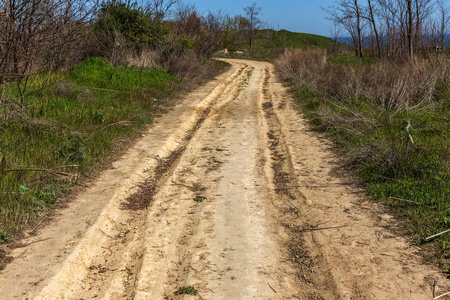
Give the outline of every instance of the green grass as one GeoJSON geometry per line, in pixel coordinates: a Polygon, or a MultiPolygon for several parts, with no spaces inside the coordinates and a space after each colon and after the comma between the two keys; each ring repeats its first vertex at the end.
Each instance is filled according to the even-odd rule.
{"type": "MultiPolygon", "coordinates": [[[[359,98],[355,99],[328,99],[319,91],[313,91],[300,87],[294,87],[293,90],[297,104],[317,130],[325,132],[335,142],[336,148],[372,198],[384,202],[398,217],[405,231],[412,236],[413,242],[423,246],[428,257],[439,264],[445,271],[450,272],[450,234],[444,234],[429,242],[425,238],[450,228],[450,101],[450,83],[438,82],[432,103],[418,109],[387,110],[376,105],[372,99],[359,98]],[[406,131],[407,121],[411,122],[410,134],[414,142],[412,143],[406,131]],[[391,197],[409,200],[417,203],[391,199],[391,197]]],[[[342,57],[330,57],[330,64],[348,64],[342,61],[342,57]]]]}
{"type": "MultiPolygon", "coordinates": [[[[145,125],[151,123],[167,96],[175,90],[178,80],[163,70],[114,66],[100,58],[91,58],[66,73],[49,73],[30,78],[30,90],[35,90],[44,84],[44,78],[49,87],[33,94],[25,99],[24,110],[28,118],[14,118],[4,107],[0,108],[0,157],[3,161],[0,171],[0,243],[10,241],[10,237],[19,232],[49,207],[57,203],[59,198],[73,188],[77,179],[92,173],[94,169],[108,161],[113,153],[125,146],[130,139],[136,136],[145,125]],[[51,171],[4,171],[7,169],[46,169],[51,171]],[[78,176],[65,176],[61,172],[78,176]]],[[[17,89],[12,85],[5,85],[0,88],[4,97],[13,101],[18,101],[17,89]]]]}
{"type": "MultiPolygon", "coordinates": [[[[12,237],[7,232],[0,230],[0,244],[8,243],[13,241],[12,237]]],[[[0,257],[0,262],[2,258],[3,257],[0,257]]]]}
{"type": "Polygon", "coordinates": [[[197,196],[193,198],[194,201],[198,203],[200,203],[204,201],[205,199],[206,201],[206,198],[202,196],[197,196]]]}
{"type": "Polygon", "coordinates": [[[198,290],[197,290],[192,286],[187,286],[185,287],[181,287],[175,291],[174,295],[196,295],[198,294],[198,290]]]}
{"type": "Polygon", "coordinates": [[[5,265],[1,262],[6,258],[4,257],[6,256],[4,250],[0,249],[0,271],[4,269],[5,265]]]}
{"type": "Polygon", "coordinates": [[[333,46],[334,41],[330,38],[323,36],[311,34],[293,32],[285,30],[281,30],[279,31],[275,31],[272,40],[274,45],[280,47],[286,46],[286,48],[297,49],[297,48],[306,49],[317,48],[328,49],[333,46]]]}
{"type": "MultiPolygon", "coordinates": [[[[273,59],[277,57],[282,53],[284,49],[314,49],[312,48],[330,49],[333,47],[334,41],[330,38],[318,35],[304,33],[300,33],[283,30],[276,31],[269,29],[259,30],[257,37],[253,40],[252,52],[249,57],[253,59],[273,59]]],[[[236,49],[230,49],[232,54],[236,50],[242,50],[246,51],[248,48],[248,41],[240,41],[236,49]]]]}

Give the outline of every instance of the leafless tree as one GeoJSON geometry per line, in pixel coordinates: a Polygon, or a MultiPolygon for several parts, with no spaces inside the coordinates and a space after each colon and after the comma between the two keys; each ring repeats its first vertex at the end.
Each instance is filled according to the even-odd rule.
{"type": "Polygon", "coordinates": [[[337,3],[337,7],[332,7],[326,11],[330,14],[329,15],[328,19],[332,21],[336,24],[342,26],[352,37],[356,55],[362,57],[363,55],[363,38],[362,34],[364,25],[363,20],[362,8],[361,7],[357,0],[339,0],[337,3]]]}
{"type": "Polygon", "coordinates": [[[414,52],[413,41],[413,17],[412,4],[412,0],[406,0],[407,6],[407,13],[408,19],[407,28],[408,44],[409,58],[412,59],[413,59],[414,52]]]}
{"type": "Polygon", "coordinates": [[[407,58],[412,60],[416,53],[426,53],[431,47],[439,34],[439,44],[443,44],[448,31],[448,9],[444,4],[444,0],[367,0],[365,7],[360,0],[337,0],[336,5],[327,10],[330,19],[343,28],[352,36],[356,55],[361,56],[362,47],[361,38],[364,37],[366,41],[365,45],[380,57],[385,53],[390,58],[402,59],[407,58]]]}
{"type": "Polygon", "coordinates": [[[223,30],[223,37],[224,47],[227,48],[233,47],[235,46],[239,36],[239,29],[240,31],[239,24],[240,24],[239,20],[238,20],[240,16],[236,16],[232,17],[228,16],[227,17],[224,23],[223,30]]]}
{"type": "Polygon", "coordinates": [[[358,44],[359,56],[361,57],[363,56],[363,52],[362,31],[362,26],[361,21],[362,17],[361,8],[359,4],[358,5],[358,0],[353,0],[355,17],[356,17],[357,30],[358,40],[358,44]]]}
{"type": "Polygon", "coordinates": [[[171,9],[175,5],[180,3],[180,1],[178,0],[150,0],[145,6],[145,8],[146,12],[151,13],[156,19],[160,21],[164,20],[171,9]]]}
{"type": "Polygon", "coordinates": [[[330,33],[331,33],[331,36],[334,42],[333,45],[333,52],[337,52],[337,48],[339,40],[339,39],[341,36],[341,27],[336,25],[334,26],[333,27],[333,28],[330,33]]]}
{"type": "Polygon", "coordinates": [[[425,26],[430,17],[435,9],[436,0],[413,0],[415,4],[415,12],[414,10],[415,18],[414,20],[415,24],[415,33],[416,45],[418,45],[425,40],[424,35],[428,35],[428,28],[425,26]]]}
{"type": "Polygon", "coordinates": [[[244,8],[247,18],[248,21],[246,30],[247,34],[247,37],[249,45],[249,52],[253,51],[252,50],[252,47],[253,41],[257,34],[257,30],[261,27],[262,23],[261,19],[257,16],[259,16],[261,12],[261,7],[257,6],[257,3],[253,3],[252,5],[244,8]]]}
{"type": "Polygon", "coordinates": [[[20,103],[23,108],[25,97],[34,91],[28,91],[28,81],[30,76],[36,73],[39,68],[49,70],[61,67],[65,63],[71,60],[78,54],[79,46],[83,39],[88,24],[95,15],[98,4],[96,0],[83,1],[79,0],[1,0],[0,5],[1,18],[0,27],[0,83],[16,82],[20,96],[20,103]]]}
{"type": "Polygon", "coordinates": [[[202,50],[202,54],[207,57],[211,57],[214,51],[216,51],[223,46],[223,40],[224,36],[223,32],[227,18],[220,10],[216,13],[210,12],[204,17],[204,31],[202,36],[200,40],[201,47],[198,48],[202,50]]]}
{"type": "Polygon", "coordinates": [[[445,48],[446,44],[447,35],[450,24],[450,14],[449,16],[450,9],[442,0],[438,0],[437,3],[437,34],[439,42],[439,46],[443,49],[445,48]]]}
{"type": "Polygon", "coordinates": [[[372,26],[373,31],[376,39],[376,44],[378,57],[382,58],[381,57],[381,46],[379,34],[376,21],[375,14],[375,9],[374,5],[373,0],[367,0],[368,2],[368,11],[366,15],[364,17],[369,21],[372,26]]]}
{"type": "Polygon", "coordinates": [[[177,7],[174,13],[173,21],[172,26],[172,32],[176,35],[180,36],[185,35],[188,37],[193,37],[201,32],[202,28],[202,18],[201,16],[195,7],[195,5],[190,5],[178,3],[177,7]]]}
{"type": "Polygon", "coordinates": [[[195,6],[180,4],[175,11],[172,23],[172,33],[176,36],[183,37],[183,40],[191,44],[190,48],[195,51],[199,57],[211,57],[214,52],[220,49],[223,45],[225,24],[228,17],[220,11],[216,13],[210,12],[204,16],[200,15],[195,6]]]}
{"type": "Polygon", "coordinates": [[[363,39],[362,34],[364,25],[363,18],[362,10],[357,0],[340,0],[337,7],[332,7],[327,10],[329,15],[328,19],[334,22],[336,25],[341,26],[351,35],[356,55],[362,57],[363,55],[363,39]]]}

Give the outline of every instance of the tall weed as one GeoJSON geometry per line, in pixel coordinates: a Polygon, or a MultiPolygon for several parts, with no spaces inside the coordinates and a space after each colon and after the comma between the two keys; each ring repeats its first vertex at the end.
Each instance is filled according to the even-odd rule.
{"type": "Polygon", "coordinates": [[[438,56],[428,59],[418,59],[415,64],[397,64],[391,61],[383,60],[373,63],[359,63],[345,64],[332,62],[327,63],[327,55],[325,51],[317,50],[310,51],[304,50],[289,51],[274,62],[284,79],[292,80],[297,86],[314,90],[329,99],[348,99],[365,98],[381,108],[390,110],[413,109],[422,107],[432,103],[437,81],[448,82],[450,77],[450,60],[445,56],[438,56]]]}

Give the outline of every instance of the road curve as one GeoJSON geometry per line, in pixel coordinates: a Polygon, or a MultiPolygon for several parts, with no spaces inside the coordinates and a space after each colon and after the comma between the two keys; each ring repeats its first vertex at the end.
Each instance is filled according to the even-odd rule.
{"type": "Polygon", "coordinates": [[[430,299],[449,290],[448,280],[432,267],[421,265],[415,250],[405,239],[390,230],[398,224],[376,204],[366,201],[362,192],[347,175],[340,171],[339,161],[330,150],[330,144],[309,130],[306,123],[291,105],[291,99],[277,79],[273,66],[269,63],[240,60],[227,60],[232,66],[228,71],[190,94],[175,108],[155,123],[129,151],[87,187],[36,236],[29,237],[10,254],[13,260],[0,274],[0,299],[430,299]]]}

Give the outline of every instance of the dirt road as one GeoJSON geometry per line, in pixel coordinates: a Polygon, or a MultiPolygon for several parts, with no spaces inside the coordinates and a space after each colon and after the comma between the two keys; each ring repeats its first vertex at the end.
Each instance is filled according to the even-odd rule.
{"type": "Polygon", "coordinates": [[[106,171],[36,236],[26,239],[23,246],[12,251],[14,261],[0,272],[0,299],[334,299],[433,299],[433,284],[436,296],[447,291],[448,281],[432,267],[421,265],[415,250],[406,240],[390,231],[396,225],[392,218],[374,204],[365,200],[356,186],[339,171],[339,163],[330,150],[330,145],[308,130],[306,124],[291,106],[289,97],[277,79],[271,64],[260,62],[230,60],[232,69],[188,96],[184,101],[152,127],[111,169],[106,171]]]}

